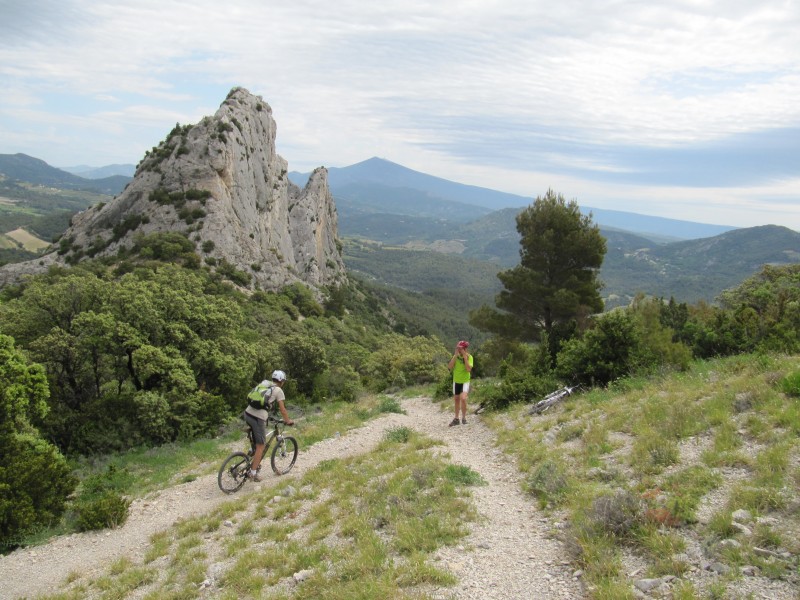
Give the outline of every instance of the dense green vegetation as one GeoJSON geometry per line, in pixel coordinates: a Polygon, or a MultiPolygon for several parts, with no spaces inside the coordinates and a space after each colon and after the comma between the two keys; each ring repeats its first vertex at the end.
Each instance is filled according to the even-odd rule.
{"type": "Polygon", "coordinates": [[[3,458],[0,468],[0,543],[6,545],[15,541],[20,534],[42,523],[55,521],[63,514],[67,497],[75,488],[75,481],[61,452],[44,438],[34,425],[46,418],[51,409],[48,403],[48,384],[42,365],[32,363],[16,348],[12,337],[0,334],[0,454],[3,458]]]}
{"type": "MultiPolygon", "coordinates": [[[[105,453],[213,435],[224,421],[242,410],[247,390],[275,368],[283,368],[291,377],[285,388],[291,403],[353,401],[362,390],[440,381],[446,377],[446,347],[434,337],[405,337],[392,332],[390,322],[380,311],[380,300],[356,282],[330,292],[321,304],[307,287],[297,284],[276,293],[243,294],[224,281],[223,276],[204,270],[188,239],[166,234],[142,237],[132,253],[113,261],[83,261],[76,267],[54,269],[6,291],[0,308],[0,330],[32,364],[40,365],[45,390],[37,404],[48,409],[29,415],[31,430],[68,456],[105,453]]],[[[52,509],[37,516],[46,522],[57,515],[52,509]]],[[[115,499],[99,494],[105,510],[115,499]]]]}

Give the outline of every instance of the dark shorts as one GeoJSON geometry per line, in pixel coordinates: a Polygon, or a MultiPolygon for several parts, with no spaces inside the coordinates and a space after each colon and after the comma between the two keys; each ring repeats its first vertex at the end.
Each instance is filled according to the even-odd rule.
{"type": "Polygon", "coordinates": [[[453,382],[453,395],[456,396],[466,392],[468,394],[470,386],[469,382],[463,383],[457,383],[453,382]]]}
{"type": "Polygon", "coordinates": [[[255,444],[264,445],[266,442],[266,421],[255,417],[246,412],[245,411],[244,416],[246,423],[250,426],[253,431],[255,444]]]}

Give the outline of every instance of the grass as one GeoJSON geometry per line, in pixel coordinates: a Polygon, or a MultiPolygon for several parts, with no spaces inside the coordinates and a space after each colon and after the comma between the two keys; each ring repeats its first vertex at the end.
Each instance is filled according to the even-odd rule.
{"type": "Polygon", "coordinates": [[[800,399],[784,393],[783,388],[795,389],[794,380],[787,384],[786,373],[798,372],[797,357],[740,356],[694,363],[687,372],[626,380],[573,397],[542,416],[529,416],[524,405],[485,416],[503,449],[515,456],[524,474],[525,486],[542,509],[570,525],[560,536],[577,566],[581,567],[591,598],[632,598],[632,583],[623,567],[623,556],[629,552],[646,561],[647,569],[635,577],[671,575],[680,578],[673,583],[674,598],[728,597],[736,578],[726,578],[709,587],[699,582],[684,560],[677,558],[691,543],[714,546],[721,538],[734,537],[743,545],[738,553],[729,550],[717,557],[735,571],[744,564],[756,565],[766,577],[787,577],[786,563],[774,564],[752,552],[755,543],[799,553],[788,532],[800,532],[800,513],[786,509],[800,502],[797,461],[799,451],[800,399]],[[753,538],[748,540],[733,524],[731,512],[744,507],[756,516],[773,515],[782,525],[774,528],[752,524],[753,538]],[[709,492],[725,489],[724,506],[705,525],[697,522],[698,510],[709,492]],[[747,475],[739,482],[723,486],[730,467],[747,475]]]}
{"type": "Polygon", "coordinates": [[[466,467],[451,464],[434,449],[437,442],[409,430],[406,436],[387,435],[373,452],[353,458],[323,461],[299,480],[285,481],[259,494],[221,504],[207,515],[183,520],[167,531],[154,535],[140,565],[128,559],[117,560],[94,580],[73,575],[60,594],[48,598],[123,597],[131,593],[142,598],[195,598],[203,581],[212,580],[211,596],[222,598],[425,598],[428,586],[452,586],[456,581],[452,574],[438,567],[431,556],[442,546],[456,544],[467,534],[466,523],[477,518],[468,488],[485,483],[478,474],[466,467]],[[294,575],[304,572],[305,580],[294,582],[294,575]]]}

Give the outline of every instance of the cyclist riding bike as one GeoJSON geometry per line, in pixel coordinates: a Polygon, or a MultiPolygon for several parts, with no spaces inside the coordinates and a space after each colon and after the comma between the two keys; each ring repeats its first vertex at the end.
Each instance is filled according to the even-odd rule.
{"type": "MultiPolygon", "coordinates": [[[[256,408],[250,403],[245,410],[244,415],[245,420],[252,430],[255,443],[255,450],[252,460],[249,478],[254,481],[261,481],[258,471],[266,443],[266,425],[270,415],[270,407],[256,408]]],[[[282,388],[286,380],[286,374],[281,370],[274,370],[271,376],[271,382],[264,380],[256,389],[261,388],[268,390],[271,395],[270,400],[271,407],[277,407],[286,425],[292,426],[294,422],[290,418],[285,407],[285,395],[282,388]]]]}

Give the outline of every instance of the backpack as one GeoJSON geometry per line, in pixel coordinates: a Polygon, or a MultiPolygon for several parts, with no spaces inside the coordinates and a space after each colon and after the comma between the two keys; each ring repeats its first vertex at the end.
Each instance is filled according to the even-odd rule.
{"type": "Polygon", "coordinates": [[[261,381],[247,396],[249,406],[256,409],[262,409],[271,410],[274,404],[273,391],[276,386],[273,382],[261,381]]]}

